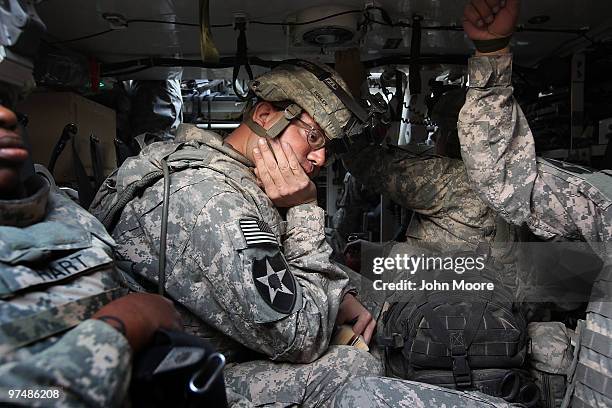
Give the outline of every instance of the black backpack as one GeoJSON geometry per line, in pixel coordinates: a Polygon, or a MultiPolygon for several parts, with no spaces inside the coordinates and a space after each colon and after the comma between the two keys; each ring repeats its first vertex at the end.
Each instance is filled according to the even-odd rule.
{"type": "Polygon", "coordinates": [[[508,291],[495,279],[486,276],[466,273],[462,275],[447,274],[435,276],[436,282],[449,284],[451,290],[415,291],[410,301],[390,303],[379,323],[378,343],[383,346],[387,376],[423,382],[463,390],[476,390],[513,401],[528,382],[523,380],[523,373],[520,369],[525,361],[528,340],[526,320],[508,291]],[[466,291],[452,290],[453,280],[468,282],[492,282],[496,288],[491,291],[466,291]]]}

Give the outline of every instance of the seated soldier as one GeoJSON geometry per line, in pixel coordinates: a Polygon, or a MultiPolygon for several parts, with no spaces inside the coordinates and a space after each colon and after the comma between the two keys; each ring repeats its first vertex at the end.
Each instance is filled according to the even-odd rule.
{"type": "Polygon", "coordinates": [[[481,243],[491,244],[499,238],[496,229],[504,229],[500,233],[504,240],[511,240],[514,233],[502,220],[496,220],[496,214],[474,192],[463,163],[460,158],[456,122],[463,98],[462,91],[452,91],[442,96],[435,106],[432,114],[439,126],[438,137],[436,141],[436,154],[426,153],[416,153],[409,150],[410,146],[372,145],[366,140],[358,140],[342,157],[343,162],[350,173],[370,191],[388,195],[394,202],[415,212],[406,230],[407,244],[418,245],[423,243],[428,245],[437,244],[438,250],[446,250],[449,243],[467,249],[474,249],[481,243]]]}
{"type": "Polygon", "coordinates": [[[379,373],[379,364],[370,355],[353,347],[329,345],[335,324],[352,324],[354,332],[370,339],[375,323],[349,287],[346,273],[330,261],[330,248],[325,242],[323,209],[317,206],[316,187],[311,179],[326,162],[326,146],[329,140],[343,136],[354,115],[336,93],[348,97],[342,80],[328,67],[288,62],[250,82],[250,87],[260,99],[246,115],[243,123],[224,140],[215,134],[184,125],[179,129],[176,144],[155,143],[145,148],[139,156],[127,160],[103,185],[92,205],[91,210],[108,227],[118,244],[118,251],[135,278],[144,286],[155,284],[184,307],[183,316],[189,331],[209,339],[231,362],[241,362],[225,371],[227,385],[256,404],[280,403],[312,405],[325,404],[341,384],[353,376],[379,373]]]}
{"type": "MultiPolygon", "coordinates": [[[[111,301],[125,292],[116,279],[112,256],[112,240],[98,221],[57,189],[48,173],[42,168],[22,182],[27,169],[28,152],[25,147],[15,114],[0,104],[0,402],[34,406],[45,405],[104,407],[121,405],[129,385],[131,356],[145,345],[158,328],[179,328],[180,320],[171,302],[157,295],[133,294],[111,301]]],[[[14,90],[4,89],[6,95],[14,90]]]]}

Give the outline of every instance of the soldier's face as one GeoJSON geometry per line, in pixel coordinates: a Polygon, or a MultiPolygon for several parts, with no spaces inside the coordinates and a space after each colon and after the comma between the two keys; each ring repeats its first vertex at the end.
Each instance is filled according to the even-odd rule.
{"type": "Polygon", "coordinates": [[[302,113],[300,117],[300,121],[292,121],[291,123],[280,136],[280,141],[287,143],[291,146],[306,174],[311,178],[316,177],[326,160],[326,151],[325,147],[315,149],[309,143],[309,131],[313,128],[325,135],[320,128],[314,121],[311,116],[306,113],[302,113]]]}
{"type": "Polygon", "coordinates": [[[19,168],[27,158],[28,154],[18,129],[16,116],[14,112],[0,104],[0,195],[15,189],[19,180],[19,168]]]}

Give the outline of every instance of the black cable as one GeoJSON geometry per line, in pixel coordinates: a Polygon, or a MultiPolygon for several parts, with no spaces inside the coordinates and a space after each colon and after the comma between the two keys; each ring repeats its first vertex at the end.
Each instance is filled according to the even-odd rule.
{"type": "Polygon", "coordinates": [[[170,24],[180,26],[188,26],[199,27],[199,24],[193,23],[178,22],[165,20],[145,19],[131,19],[126,21],[126,23],[129,27],[129,24],[134,23],[151,23],[166,24],[170,24]]]}
{"type": "Polygon", "coordinates": [[[165,272],[166,262],[167,230],[169,207],[170,185],[170,177],[169,168],[166,160],[165,159],[161,161],[163,174],[163,195],[162,212],[160,238],[159,258],[158,273],[158,293],[163,296],[165,293],[166,279],[165,272]]]}
{"type": "Polygon", "coordinates": [[[114,29],[108,29],[103,31],[79,37],[66,40],[56,41],[48,44],[52,45],[63,44],[92,38],[100,36],[116,30],[114,29]]]}
{"type": "Polygon", "coordinates": [[[118,72],[104,73],[105,76],[120,76],[132,74],[140,72],[154,67],[155,66],[148,65],[140,67],[129,70],[123,71],[118,72]]]}
{"type": "MultiPolygon", "coordinates": [[[[367,10],[379,10],[384,11],[381,7],[371,7],[364,10],[349,10],[333,14],[312,20],[301,22],[271,22],[255,20],[247,22],[249,24],[275,26],[299,26],[311,24],[348,14],[363,13],[365,17],[365,22],[377,24],[385,26],[393,27],[412,28],[411,23],[386,21],[379,21],[369,17],[367,10]]],[[[585,36],[587,29],[577,29],[579,30],[565,29],[527,28],[518,25],[515,32],[542,32],[551,33],[572,34],[585,36]]],[[[143,23],[166,24],[191,27],[201,27],[196,23],[192,23],[151,19],[131,19],[126,21],[126,26],[132,23],[143,23]]],[[[66,40],[49,43],[52,45],[69,43],[101,36],[113,31],[122,31],[119,29],[111,29],[113,28],[99,32],[66,40]]],[[[458,25],[448,25],[446,26],[424,26],[420,29],[435,31],[435,30],[452,31],[463,31],[462,27],[458,25]]],[[[209,27],[213,28],[224,28],[233,27],[234,23],[226,23],[224,24],[214,24],[209,27]]]]}
{"type": "MultiPolygon", "coordinates": [[[[201,26],[196,23],[177,22],[173,21],[164,20],[146,19],[131,19],[126,21],[127,24],[134,23],[151,23],[168,24],[180,26],[199,27],[201,26]]],[[[219,24],[209,26],[212,28],[220,28],[231,27],[234,25],[229,23],[227,24],[219,24]]]]}
{"type": "MultiPolygon", "coordinates": [[[[125,75],[138,72],[155,67],[192,67],[218,69],[234,67],[234,58],[230,57],[223,58],[217,63],[206,63],[199,60],[195,60],[168,58],[154,57],[152,58],[138,59],[115,63],[102,64],[101,73],[105,76],[116,76],[125,75]],[[129,68],[137,66],[131,69],[129,68]]],[[[260,66],[268,67],[272,66],[272,62],[265,61],[258,58],[253,58],[250,63],[260,66]]]]}
{"type": "MultiPolygon", "coordinates": [[[[114,76],[125,75],[155,67],[186,67],[209,68],[213,69],[232,68],[235,62],[235,57],[222,57],[218,63],[203,62],[199,59],[182,59],[154,57],[150,58],[137,59],[114,63],[102,64],[101,73],[104,76],[114,76]]],[[[408,64],[415,61],[423,65],[434,64],[446,64],[467,65],[468,55],[446,55],[432,55],[422,56],[415,60],[403,55],[390,56],[364,61],[363,64],[368,68],[394,64],[408,64]]],[[[249,57],[249,62],[251,66],[258,66],[268,68],[272,68],[283,61],[278,61],[266,60],[256,57],[249,57]]]]}
{"type": "Polygon", "coordinates": [[[363,10],[349,10],[347,11],[341,12],[333,14],[316,19],[303,22],[274,22],[256,21],[258,20],[252,21],[248,21],[249,24],[267,25],[278,26],[298,26],[311,24],[347,14],[362,13],[365,11],[363,10]]]}
{"type": "MultiPolygon", "coordinates": [[[[126,21],[126,25],[128,28],[130,24],[135,23],[145,23],[164,24],[168,24],[180,26],[195,27],[199,27],[199,24],[194,23],[190,23],[170,21],[165,20],[145,19],[131,19],[126,21]]],[[[123,31],[120,29],[115,29],[111,28],[103,31],[87,35],[66,40],[63,40],[50,43],[52,45],[69,43],[101,36],[110,32],[115,31],[123,31]]],[[[222,28],[231,27],[234,25],[230,23],[231,24],[223,24],[211,25],[211,28],[222,28]]]]}

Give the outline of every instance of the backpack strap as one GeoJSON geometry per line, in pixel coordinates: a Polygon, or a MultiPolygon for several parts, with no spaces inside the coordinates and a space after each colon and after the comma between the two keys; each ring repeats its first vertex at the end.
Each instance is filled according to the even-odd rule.
{"type": "Polygon", "coordinates": [[[101,221],[104,226],[108,231],[112,231],[115,227],[121,213],[127,204],[146,189],[154,184],[164,176],[162,170],[153,172],[146,175],[141,179],[131,184],[119,194],[120,196],[114,205],[110,208],[108,212],[101,221]]]}
{"type": "MultiPolygon", "coordinates": [[[[142,193],[146,189],[151,186],[164,177],[164,173],[162,169],[151,171],[138,180],[131,183],[126,188],[122,190],[118,199],[101,220],[103,224],[108,231],[112,231],[119,219],[121,213],[127,204],[142,193]]],[[[168,173],[173,173],[181,170],[185,168],[198,167],[205,167],[209,165],[212,158],[210,154],[205,153],[198,149],[181,149],[182,143],[173,151],[161,158],[160,162],[168,162],[168,173]],[[174,162],[188,162],[185,164],[176,166],[170,165],[174,162]]]]}
{"type": "Polygon", "coordinates": [[[463,332],[455,332],[451,333],[442,323],[437,314],[431,306],[430,302],[425,302],[422,306],[423,314],[427,321],[434,335],[440,342],[444,343],[451,353],[453,374],[455,382],[458,388],[467,388],[472,386],[471,370],[468,363],[468,358],[467,351],[474,339],[483,317],[488,301],[473,303],[472,311],[466,320],[466,324],[463,332]]]}

